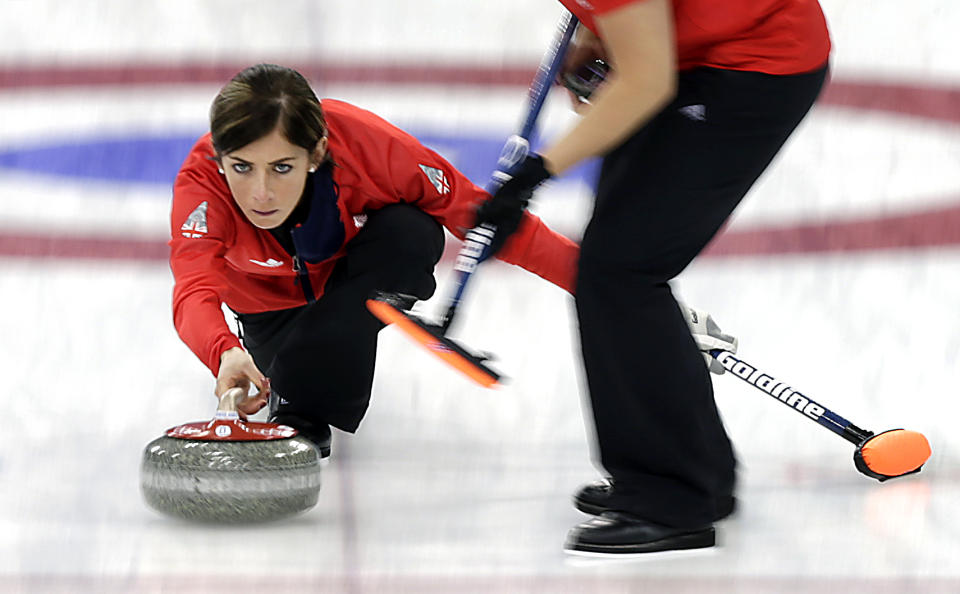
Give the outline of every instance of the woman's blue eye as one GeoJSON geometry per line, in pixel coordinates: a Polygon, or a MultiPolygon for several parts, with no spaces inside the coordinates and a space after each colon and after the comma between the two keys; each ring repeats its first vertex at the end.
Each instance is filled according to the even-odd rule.
{"type": "Polygon", "coordinates": [[[234,163],[232,166],[233,170],[238,173],[247,173],[250,169],[250,165],[245,163],[234,163]]]}
{"type": "Polygon", "coordinates": [[[292,165],[288,164],[282,163],[274,165],[274,170],[279,173],[287,173],[292,169],[292,165]]]}

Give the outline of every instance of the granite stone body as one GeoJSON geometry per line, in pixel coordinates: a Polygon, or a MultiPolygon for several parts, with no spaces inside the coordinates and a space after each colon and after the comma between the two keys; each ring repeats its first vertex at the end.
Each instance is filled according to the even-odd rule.
{"type": "Polygon", "coordinates": [[[141,491],[146,502],[158,512],[193,521],[210,522],[259,522],[277,519],[310,509],[317,503],[320,486],[320,457],[315,447],[306,438],[298,437],[266,441],[206,441],[171,438],[164,436],[149,443],[144,450],[141,467],[141,491]]]}

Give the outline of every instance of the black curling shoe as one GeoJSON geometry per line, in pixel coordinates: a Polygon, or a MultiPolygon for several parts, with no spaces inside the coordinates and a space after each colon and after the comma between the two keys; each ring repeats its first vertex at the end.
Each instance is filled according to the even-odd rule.
{"type": "MultiPolygon", "coordinates": [[[[610,479],[596,482],[581,487],[573,497],[574,506],[580,511],[592,515],[600,515],[605,512],[612,511],[608,504],[614,489],[614,482],[610,479]]],[[[732,496],[718,498],[716,505],[717,512],[713,520],[719,521],[733,514],[736,508],[736,498],[732,496]]]]}
{"type": "Polygon", "coordinates": [[[329,426],[325,423],[316,423],[290,413],[281,413],[283,412],[269,416],[268,422],[286,425],[297,429],[300,435],[309,440],[317,447],[321,458],[325,458],[330,457],[332,436],[329,426]]]}
{"type": "Polygon", "coordinates": [[[608,511],[572,529],[563,548],[570,554],[613,557],[624,555],[698,549],[713,547],[717,543],[713,526],[689,529],[673,528],[657,524],[627,513],[608,511]]]}
{"type": "Polygon", "coordinates": [[[607,505],[613,489],[612,481],[599,481],[581,487],[573,497],[574,506],[581,512],[592,515],[599,515],[606,511],[610,511],[607,505]]]}

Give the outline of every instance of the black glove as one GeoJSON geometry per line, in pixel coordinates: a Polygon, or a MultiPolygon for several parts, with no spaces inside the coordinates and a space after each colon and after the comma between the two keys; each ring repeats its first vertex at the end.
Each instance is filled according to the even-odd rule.
{"type": "Polygon", "coordinates": [[[491,241],[490,256],[494,255],[500,251],[509,236],[517,230],[534,191],[541,183],[551,177],[551,174],[545,167],[541,156],[531,152],[512,172],[512,177],[507,181],[485,202],[477,209],[474,227],[484,224],[491,225],[497,229],[491,241]]]}

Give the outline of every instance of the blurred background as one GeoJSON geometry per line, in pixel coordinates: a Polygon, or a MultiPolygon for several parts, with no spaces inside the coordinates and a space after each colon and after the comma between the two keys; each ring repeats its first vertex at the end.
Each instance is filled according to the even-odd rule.
{"type": "MultiPolygon", "coordinates": [[[[719,527],[723,546],[706,558],[575,565],[560,550],[567,529],[584,518],[569,505],[569,494],[594,477],[571,296],[516,268],[492,263],[474,278],[454,334],[475,348],[494,352],[510,383],[494,392],[478,388],[387,329],[382,334],[372,408],[356,436],[337,432],[318,507],[298,517],[261,527],[196,526],[161,517],[142,504],[137,485],[142,446],[171,426],[213,415],[213,377],[179,340],[171,324],[167,247],[171,182],[190,146],[207,129],[206,112],[217,91],[234,73],[255,62],[276,62],[301,69],[321,97],[341,98],[373,111],[417,136],[482,185],[502,143],[519,122],[528,83],[562,13],[554,0],[490,0],[480,3],[409,0],[169,1],[165,2],[0,0],[0,357],[4,388],[0,401],[0,592],[441,592],[707,592],[960,591],[957,436],[960,341],[960,36],[960,5],[942,0],[822,1],[834,42],[832,80],[817,104],[712,247],[673,283],[678,297],[711,313],[724,330],[739,337],[742,356],[866,429],[912,428],[928,435],[935,453],[921,474],[880,485],[854,471],[850,445],[730,377],[715,378],[717,400],[741,460],[741,512],[719,527]]],[[[592,167],[589,163],[538,192],[534,210],[560,231],[576,239],[590,214],[592,167]]],[[[543,138],[558,134],[574,121],[564,94],[554,92],[541,119],[543,138]]],[[[434,314],[448,297],[449,258],[439,268],[440,291],[422,310],[434,314]]]]}

